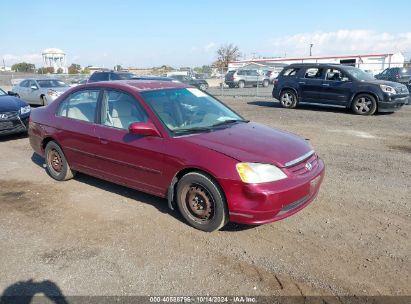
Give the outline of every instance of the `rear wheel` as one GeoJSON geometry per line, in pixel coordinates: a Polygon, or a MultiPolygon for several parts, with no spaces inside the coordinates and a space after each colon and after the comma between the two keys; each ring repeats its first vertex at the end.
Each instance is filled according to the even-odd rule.
{"type": "Polygon", "coordinates": [[[222,228],[228,221],[228,210],[223,193],[217,183],[207,176],[197,172],[192,172],[183,176],[177,184],[177,205],[182,215],[190,225],[200,230],[211,232],[222,228]]]}
{"type": "Polygon", "coordinates": [[[245,82],[243,81],[239,81],[238,86],[240,88],[244,88],[245,86],[245,82]]]}
{"type": "Polygon", "coordinates": [[[283,108],[295,108],[297,104],[297,97],[294,91],[290,90],[285,90],[281,92],[280,97],[280,102],[283,108]]]}
{"type": "Polygon", "coordinates": [[[59,181],[63,181],[68,180],[74,177],[76,171],[72,171],[67,161],[63,152],[58,144],[54,141],[50,141],[46,146],[45,150],[46,162],[46,166],[47,170],[51,177],[59,181]]]}
{"type": "Polygon", "coordinates": [[[268,80],[264,80],[262,84],[264,88],[265,87],[268,87],[269,83],[269,81],[268,80]]]}
{"type": "Polygon", "coordinates": [[[356,96],[353,102],[351,107],[354,113],[361,115],[372,115],[376,112],[377,108],[377,104],[376,100],[372,95],[366,94],[358,94],[360,95],[356,96]]]}

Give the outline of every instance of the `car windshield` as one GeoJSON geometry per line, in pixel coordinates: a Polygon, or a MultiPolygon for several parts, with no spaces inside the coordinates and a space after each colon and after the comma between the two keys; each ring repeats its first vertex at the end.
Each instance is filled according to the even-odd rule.
{"type": "Polygon", "coordinates": [[[1,89],[0,90],[0,96],[4,96],[8,94],[7,93],[1,89]]]}
{"type": "Polygon", "coordinates": [[[166,127],[175,135],[200,132],[206,132],[218,128],[227,127],[239,122],[247,122],[240,116],[214,98],[195,88],[180,88],[176,89],[167,89],[152,91],[148,91],[141,94],[146,102],[151,108],[166,127]]]}
{"type": "Polygon", "coordinates": [[[360,81],[368,81],[375,80],[374,76],[370,75],[370,74],[365,72],[360,69],[353,67],[345,67],[345,69],[351,76],[360,81]]]}
{"type": "Polygon", "coordinates": [[[63,87],[67,87],[68,85],[62,81],[60,80],[37,80],[37,84],[38,83],[40,87],[45,88],[63,87]]]}

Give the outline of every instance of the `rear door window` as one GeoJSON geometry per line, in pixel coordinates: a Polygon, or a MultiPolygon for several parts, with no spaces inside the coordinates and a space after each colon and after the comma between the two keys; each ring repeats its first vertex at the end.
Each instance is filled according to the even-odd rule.
{"type": "Polygon", "coordinates": [[[323,69],[319,68],[308,68],[305,73],[305,74],[304,78],[313,79],[323,79],[324,77],[323,69]]]}
{"type": "Polygon", "coordinates": [[[93,123],[95,122],[95,117],[98,99],[100,90],[83,90],[75,92],[70,95],[63,101],[60,104],[56,115],[82,121],[93,123]]]}

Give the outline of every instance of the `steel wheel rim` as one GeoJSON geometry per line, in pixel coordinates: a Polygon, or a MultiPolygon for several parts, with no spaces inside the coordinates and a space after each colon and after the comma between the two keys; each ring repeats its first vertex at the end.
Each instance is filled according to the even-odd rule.
{"type": "Polygon", "coordinates": [[[370,111],[371,111],[372,106],[372,102],[370,98],[366,97],[362,97],[358,99],[355,105],[356,110],[361,113],[367,113],[370,111]]]}
{"type": "Polygon", "coordinates": [[[63,161],[61,156],[59,152],[55,149],[50,149],[48,152],[47,158],[48,160],[49,168],[57,174],[61,173],[63,169],[63,161]]]}
{"type": "Polygon", "coordinates": [[[210,222],[214,217],[215,213],[215,202],[213,198],[208,189],[201,185],[202,184],[193,183],[188,185],[183,188],[181,196],[184,210],[190,219],[200,224],[206,224],[210,222]]]}
{"type": "Polygon", "coordinates": [[[294,96],[290,93],[284,93],[281,98],[281,103],[285,106],[291,106],[294,101],[294,96]]]}

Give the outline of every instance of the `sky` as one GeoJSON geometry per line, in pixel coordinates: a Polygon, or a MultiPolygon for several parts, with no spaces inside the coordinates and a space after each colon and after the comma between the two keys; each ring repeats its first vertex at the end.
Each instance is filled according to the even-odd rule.
{"type": "Polygon", "coordinates": [[[2,15],[0,19],[0,60],[4,60],[7,66],[24,61],[41,66],[41,50],[48,48],[61,48],[67,55],[67,63],[108,67],[119,64],[125,67],[147,67],[169,65],[174,67],[207,65],[215,61],[217,47],[231,43],[238,46],[243,57],[308,56],[311,42],[313,55],[343,55],[402,51],[407,58],[411,58],[411,1],[347,0],[342,1],[302,0],[275,1],[211,0],[121,0],[112,1],[82,0],[55,1],[43,0],[21,2],[8,0],[2,3],[2,15]]]}

